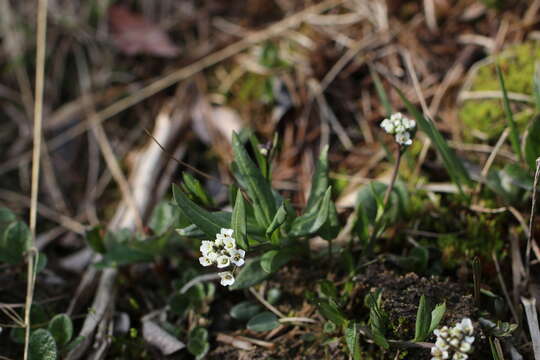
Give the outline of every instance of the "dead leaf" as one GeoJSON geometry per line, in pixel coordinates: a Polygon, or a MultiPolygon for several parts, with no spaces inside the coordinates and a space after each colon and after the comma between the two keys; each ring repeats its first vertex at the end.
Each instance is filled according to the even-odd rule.
{"type": "Polygon", "coordinates": [[[184,348],[185,348],[185,344],[177,339],[152,321],[148,320],[143,320],[143,337],[145,341],[152,345],[156,347],[165,355],[169,355],[184,348]]]}
{"type": "Polygon", "coordinates": [[[144,54],[162,57],[173,57],[178,55],[180,50],[177,46],[173,44],[169,36],[159,26],[148,21],[142,15],[131,12],[127,7],[120,5],[114,5],[109,8],[108,13],[109,21],[113,40],[117,48],[122,52],[128,55],[144,54]]]}

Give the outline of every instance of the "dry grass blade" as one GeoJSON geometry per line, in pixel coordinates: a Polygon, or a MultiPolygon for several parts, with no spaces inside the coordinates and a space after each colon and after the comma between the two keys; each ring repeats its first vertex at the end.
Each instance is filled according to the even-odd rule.
{"type": "Polygon", "coordinates": [[[37,212],[37,206],[39,186],[40,165],[41,151],[43,99],[45,64],[47,14],[47,0],[38,0],[37,25],[37,37],[36,41],[37,45],[36,60],[35,83],[34,120],[32,163],[32,180],[31,191],[30,214],[30,229],[32,236],[32,243],[31,248],[28,252],[27,259],[28,266],[27,271],[27,291],[26,295],[24,321],[25,329],[24,360],[28,360],[31,323],[30,316],[35,282],[34,265],[34,256],[37,252],[34,246],[36,232],[37,212]]]}
{"type": "Polygon", "coordinates": [[[533,239],[534,233],[533,226],[534,222],[534,218],[536,207],[536,201],[538,184],[540,176],[540,157],[536,161],[536,167],[533,185],[533,190],[531,207],[531,211],[528,230],[528,237],[526,251],[525,259],[526,265],[525,263],[526,271],[526,280],[529,281],[530,271],[530,261],[531,249],[534,238],[533,239]]]}
{"type": "Polygon", "coordinates": [[[532,341],[533,345],[535,360],[540,360],[540,330],[536,306],[536,299],[534,298],[528,299],[522,296],[521,300],[525,309],[525,312],[532,341]]]}

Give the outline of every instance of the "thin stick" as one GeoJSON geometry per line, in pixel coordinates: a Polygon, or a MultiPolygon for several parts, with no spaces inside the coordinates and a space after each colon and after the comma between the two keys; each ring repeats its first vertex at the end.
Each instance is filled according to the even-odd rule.
{"type": "Polygon", "coordinates": [[[35,279],[33,266],[34,264],[34,255],[37,251],[34,246],[36,230],[37,214],[37,205],[39,185],[40,156],[42,132],[42,115],[45,63],[47,7],[47,0],[38,0],[37,25],[37,36],[36,40],[37,48],[36,54],[35,91],[34,114],[33,148],[32,159],[32,173],[31,196],[30,217],[31,247],[27,255],[28,269],[27,278],[27,290],[25,302],[25,331],[24,360],[28,360],[28,354],[31,322],[30,318],[30,314],[33,297],[35,279]]]}
{"type": "Polygon", "coordinates": [[[276,308],[265,300],[257,291],[252,288],[249,288],[250,292],[255,296],[255,298],[269,310],[279,317],[280,319],[282,318],[286,318],[284,314],[282,313],[276,308]]]}
{"type": "Polygon", "coordinates": [[[509,295],[509,293],[503,278],[498,260],[494,252],[492,254],[492,258],[494,262],[498,279],[500,283],[502,291],[506,301],[507,301],[509,308],[516,323],[519,324],[521,323],[514,305],[509,295]]]}
{"type": "Polygon", "coordinates": [[[536,196],[539,178],[540,178],[540,158],[536,158],[536,168],[534,180],[533,185],[533,189],[531,211],[530,218],[529,220],[528,235],[526,251],[525,265],[526,271],[526,281],[528,282],[530,274],[530,257],[532,242],[533,242],[534,232],[533,228],[534,222],[534,215],[536,207],[536,196]]]}
{"type": "Polygon", "coordinates": [[[177,158],[168,152],[159,142],[147,129],[143,129],[146,135],[150,137],[158,146],[163,152],[166,155],[172,160],[209,180],[213,180],[222,185],[227,186],[232,184],[222,182],[221,180],[205,172],[204,172],[177,158]]]}

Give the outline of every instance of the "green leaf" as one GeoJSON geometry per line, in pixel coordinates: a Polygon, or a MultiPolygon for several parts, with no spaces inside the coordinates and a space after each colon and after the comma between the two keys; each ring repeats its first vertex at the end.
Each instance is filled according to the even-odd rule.
{"type": "Polygon", "coordinates": [[[361,356],[359,342],[359,324],[353,321],[345,328],[345,338],[349,352],[349,353],[353,360],[360,360],[361,356]]]}
{"type": "Polygon", "coordinates": [[[324,240],[330,241],[337,237],[340,230],[340,226],[336,207],[333,201],[328,201],[328,217],[326,222],[321,228],[318,233],[324,240]]]}
{"type": "Polygon", "coordinates": [[[431,312],[428,305],[427,305],[425,296],[423,294],[420,299],[419,305],[416,317],[415,334],[414,341],[419,342],[424,340],[429,334],[429,330],[431,322],[431,312]]]}
{"type": "Polygon", "coordinates": [[[536,62],[535,71],[533,75],[533,92],[537,111],[540,111],[540,75],[539,70],[540,72],[539,64],[540,63],[536,62]]]}
{"type": "Polygon", "coordinates": [[[250,319],[256,315],[262,310],[261,306],[253,302],[249,301],[243,301],[233,307],[230,311],[230,316],[235,319],[238,320],[246,321],[250,319]]]}
{"type": "Polygon", "coordinates": [[[432,333],[438,326],[442,319],[446,311],[446,305],[447,304],[443,303],[442,304],[438,304],[435,308],[431,313],[431,320],[428,332],[428,334],[432,333]]]}
{"type": "Polygon", "coordinates": [[[236,133],[234,133],[232,142],[235,161],[242,181],[246,186],[246,190],[253,203],[255,212],[255,218],[260,225],[265,228],[269,226],[276,211],[276,206],[269,182],[262,174],[253,161],[252,161],[236,133]]]}
{"type": "Polygon", "coordinates": [[[188,338],[187,348],[190,353],[195,356],[197,360],[201,359],[206,356],[210,348],[208,340],[208,332],[206,328],[200,327],[194,327],[190,332],[188,338]]]}
{"type": "Polygon", "coordinates": [[[266,156],[261,153],[260,148],[260,143],[256,136],[252,133],[249,136],[249,140],[251,144],[252,149],[258,164],[258,166],[264,178],[269,179],[269,173],[268,162],[266,156]]]}
{"type": "Polygon", "coordinates": [[[321,152],[318,160],[316,166],[315,171],[312,177],[310,193],[306,207],[304,211],[306,214],[311,212],[317,210],[317,205],[324,196],[329,186],[328,171],[329,171],[328,158],[328,145],[326,145],[321,152]]]}
{"type": "Polygon", "coordinates": [[[290,234],[296,237],[306,236],[315,234],[327,221],[330,207],[329,204],[331,200],[331,187],[328,187],[323,198],[319,200],[316,210],[311,211],[300,216],[295,219],[292,224],[290,234]]]}
{"type": "Polygon", "coordinates": [[[282,297],[282,293],[280,289],[278,288],[271,288],[267,293],[266,295],[268,303],[272,304],[273,305],[277,303],[281,298],[282,297]]]}
{"type": "Polygon", "coordinates": [[[527,131],[527,135],[524,141],[524,156],[527,163],[531,169],[536,170],[536,159],[540,157],[540,115],[536,115],[529,126],[527,131]]]}
{"type": "Polygon", "coordinates": [[[261,257],[247,261],[236,278],[234,284],[230,286],[230,290],[235,290],[247,288],[257,284],[261,282],[270,276],[270,274],[263,270],[261,266],[261,257]]]}
{"type": "Polygon", "coordinates": [[[334,283],[328,280],[323,280],[319,282],[320,286],[320,289],[322,294],[323,294],[327,297],[333,299],[337,299],[338,295],[338,291],[334,283]]]}
{"type": "MultiPolygon", "coordinates": [[[[283,224],[287,219],[288,212],[287,211],[285,202],[284,201],[278,209],[271,223],[266,230],[266,234],[267,236],[271,236],[273,232],[283,224]]],[[[280,245],[278,244],[273,244],[276,245],[280,245]]]]}
{"type": "Polygon", "coordinates": [[[263,332],[272,330],[279,326],[280,324],[276,315],[270,312],[266,311],[257,315],[250,319],[246,326],[250,330],[258,332],[263,332]]]}
{"type": "Polygon", "coordinates": [[[48,330],[43,329],[39,329],[31,334],[29,344],[29,360],[56,360],[58,355],[57,348],[54,337],[52,335],[48,330]]]}
{"type": "Polygon", "coordinates": [[[36,256],[34,259],[35,262],[34,267],[34,273],[36,274],[41,272],[46,266],[48,262],[48,258],[47,257],[44,253],[38,252],[37,252],[36,256]]]}
{"type": "Polygon", "coordinates": [[[374,82],[375,88],[378,96],[385,109],[386,113],[388,117],[394,112],[391,103],[382,83],[382,82],[377,72],[373,68],[371,65],[369,68],[371,76],[374,82]]]}
{"type": "Polygon", "coordinates": [[[49,323],[48,329],[54,338],[58,346],[61,347],[67,344],[71,340],[73,333],[73,325],[71,320],[69,316],[65,314],[59,314],[54,316],[49,323]]]}
{"type": "Polygon", "coordinates": [[[0,206],[0,226],[10,223],[16,220],[16,216],[15,215],[12,211],[7,208],[3,207],[0,206]]]}
{"type": "Polygon", "coordinates": [[[25,254],[31,246],[31,235],[30,231],[25,223],[21,221],[16,221],[9,224],[0,235],[0,260],[12,264],[16,264],[22,262],[25,254]]]}
{"type": "MultiPolygon", "coordinates": [[[[153,261],[154,255],[149,252],[137,248],[137,244],[138,240],[122,238],[125,234],[121,232],[108,232],[105,241],[107,250],[101,261],[97,262],[95,265],[97,268],[114,267],[136,263],[153,261]]],[[[151,240],[147,241],[138,245],[142,247],[152,245],[151,240]]]]}
{"type": "Polygon", "coordinates": [[[244,199],[241,190],[238,190],[236,197],[236,200],[232,215],[231,223],[231,227],[234,232],[234,236],[239,246],[243,249],[248,249],[247,235],[246,212],[244,199]]]}
{"type": "Polygon", "coordinates": [[[467,171],[461,160],[456,155],[452,149],[448,145],[446,141],[431,120],[427,119],[405,96],[398,88],[395,88],[409,112],[413,115],[417,122],[420,129],[430,138],[438,152],[441,156],[444,164],[452,179],[460,188],[464,185],[469,186],[473,184],[467,171]]]}
{"type": "Polygon", "coordinates": [[[182,191],[179,187],[173,184],[173,195],[177,205],[187,218],[188,218],[195,224],[210,238],[214,238],[221,230],[221,228],[229,228],[230,222],[226,218],[218,216],[214,213],[205,210],[189,199],[182,191]]]}
{"type": "Polygon", "coordinates": [[[502,72],[498,63],[495,64],[497,74],[503,97],[503,106],[510,130],[510,138],[513,150],[520,160],[522,156],[519,139],[519,133],[511,111],[510,104],[502,72]]]}
{"type": "Polygon", "coordinates": [[[195,202],[199,203],[204,206],[210,207],[213,206],[213,202],[209,195],[206,192],[200,182],[200,181],[195,178],[190,174],[186,172],[183,173],[183,186],[187,193],[191,195],[195,202]]]}
{"type": "Polygon", "coordinates": [[[178,209],[168,201],[161,201],[154,209],[148,223],[154,234],[162,235],[166,232],[174,225],[178,226],[177,222],[179,217],[178,209]]]}
{"type": "Polygon", "coordinates": [[[338,326],[343,325],[347,323],[347,319],[344,314],[334,300],[330,299],[323,299],[318,298],[312,300],[318,308],[319,312],[327,319],[331,321],[338,326]]]}
{"type": "Polygon", "coordinates": [[[104,242],[102,234],[103,232],[103,227],[100,225],[98,225],[93,227],[85,232],[85,238],[87,242],[91,249],[97,253],[103,254],[106,252],[106,248],[104,242]]]}
{"type": "Polygon", "coordinates": [[[498,339],[496,338],[489,337],[490,348],[493,359],[494,360],[504,360],[504,356],[501,350],[500,344],[498,339]]]}
{"type": "Polygon", "coordinates": [[[177,292],[169,299],[169,305],[171,312],[182,317],[184,316],[186,312],[191,306],[191,300],[189,295],[188,294],[184,294],[177,292]]]}
{"type": "Polygon", "coordinates": [[[285,250],[270,250],[264,254],[261,258],[261,268],[267,273],[271,274],[279,270],[283,266],[290,261],[292,257],[292,252],[285,250]]]}
{"type": "Polygon", "coordinates": [[[370,293],[366,298],[367,306],[370,308],[369,321],[373,339],[376,344],[386,349],[390,348],[385,336],[385,326],[388,320],[387,314],[383,311],[381,307],[382,299],[382,293],[380,289],[374,293],[370,293]]]}

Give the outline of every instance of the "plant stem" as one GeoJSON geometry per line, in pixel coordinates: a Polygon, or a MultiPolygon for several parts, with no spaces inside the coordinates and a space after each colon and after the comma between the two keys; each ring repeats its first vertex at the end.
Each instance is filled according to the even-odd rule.
{"type": "MultiPolygon", "coordinates": [[[[383,213],[385,212],[398,174],[401,160],[402,156],[402,150],[401,146],[398,146],[396,160],[389,184],[388,184],[383,200],[383,213]]],[[[371,236],[366,248],[366,253],[369,257],[372,255],[374,243],[376,239],[381,223],[382,217],[376,221],[371,236]]]]}
{"type": "Polygon", "coordinates": [[[536,168],[533,185],[532,202],[531,207],[531,211],[529,223],[528,235],[526,251],[525,259],[526,281],[527,282],[529,281],[530,271],[530,258],[532,243],[534,239],[534,231],[533,227],[534,223],[534,215],[536,207],[536,203],[537,189],[540,176],[540,158],[536,158],[536,168]]]}
{"type": "Polygon", "coordinates": [[[383,201],[383,207],[385,211],[390,198],[390,196],[392,191],[398,174],[402,155],[401,147],[398,147],[395,165],[392,174],[390,182],[386,190],[383,201]]]}

